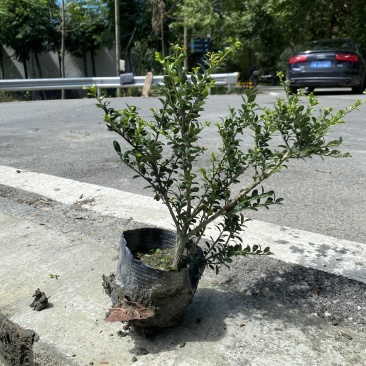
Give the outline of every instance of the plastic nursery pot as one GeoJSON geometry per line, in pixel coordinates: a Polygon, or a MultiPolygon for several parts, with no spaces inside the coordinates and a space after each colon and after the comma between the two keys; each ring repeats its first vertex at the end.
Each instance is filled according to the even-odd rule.
{"type": "Polygon", "coordinates": [[[135,258],[133,254],[151,249],[166,249],[175,247],[175,233],[164,229],[156,228],[139,228],[125,231],[120,241],[120,252],[119,261],[111,295],[113,306],[107,320],[112,321],[124,321],[132,325],[143,328],[161,328],[173,326],[180,319],[188,305],[191,303],[206,264],[203,257],[202,250],[198,248],[199,253],[187,267],[179,271],[168,271],[154,268],[135,258]]]}

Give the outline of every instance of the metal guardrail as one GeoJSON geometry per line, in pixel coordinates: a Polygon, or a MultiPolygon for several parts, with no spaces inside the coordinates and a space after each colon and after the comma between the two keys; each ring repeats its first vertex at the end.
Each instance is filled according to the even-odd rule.
{"type": "MultiPolygon", "coordinates": [[[[133,84],[121,84],[120,77],[102,77],[80,78],[56,78],[34,79],[10,79],[0,80],[0,91],[33,91],[52,90],[75,89],[80,89],[96,85],[98,89],[98,93],[101,93],[101,89],[112,88],[139,88],[144,86],[146,76],[135,76],[133,84]]],[[[236,85],[239,73],[235,72],[234,73],[218,74],[211,74],[215,81],[215,85],[219,85],[228,86],[229,91],[232,85],[236,85]]],[[[163,76],[153,76],[152,85],[163,84],[163,76]]]]}

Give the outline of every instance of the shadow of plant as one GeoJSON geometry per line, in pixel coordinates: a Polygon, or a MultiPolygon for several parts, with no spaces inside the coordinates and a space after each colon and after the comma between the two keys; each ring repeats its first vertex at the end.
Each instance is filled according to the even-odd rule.
{"type": "Polygon", "coordinates": [[[235,259],[230,269],[222,269],[218,276],[209,270],[205,272],[195,297],[179,324],[172,328],[164,329],[149,338],[132,332],[131,336],[135,342],[135,346],[130,352],[134,354],[143,354],[145,349],[150,353],[157,353],[176,350],[191,342],[218,342],[227,336],[228,327],[232,328],[244,327],[252,321],[266,321],[263,330],[273,332],[282,331],[276,324],[282,324],[284,328],[296,327],[300,329],[305,329],[311,326],[321,327],[324,318],[326,324],[352,326],[353,330],[365,333],[366,323],[365,315],[366,305],[366,284],[317,270],[287,263],[268,257],[248,257],[235,259]]]}
{"type": "Polygon", "coordinates": [[[176,326],[169,328],[163,329],[149,336],[142,335],[132,331],[130,334],[135,342],[135,346],[130,352],[134,354],[143,354],[145,349],[150,353],[157,353],[175,350],[190,342],[215,342],[225,337],[227,330],[225,320],[230,313],[230,306],[228,306],[228,297],[231,297],[226,292],[208,288],[199,288],[191,304],[186,311],[183,317],[176,326]]]}
{"type": "MultiPolygon", "coordinates": [[[[229,269],[223,269],[217,279],[218,285],[229,292],[240,293],[261,299],[266,299],[274,303],[280,304],[289,309],[296,309],[310,315],[315,313],[320,317],[336,325],[340,324],[354,327],[357,331],[366,332],[366,284],[344,277],[331,274],[323,271],[287,263],[268,257],[249,257],[245,258],[237,258],[229,269]]],[[[207,275],[212,277],[212,273],[207,275]]]]}

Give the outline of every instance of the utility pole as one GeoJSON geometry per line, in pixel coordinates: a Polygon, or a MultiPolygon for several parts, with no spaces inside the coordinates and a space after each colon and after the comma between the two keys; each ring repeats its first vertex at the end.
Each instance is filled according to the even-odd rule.
{"type": "Polygon", "coordinates": [[[186,0],[184,0],[184,14],[183,37],[183,45],[187,56],[186,56],[184,60],[183,67],[186,69],[184,70],[188,70],[188,31],[186,9],[186,0]]]}
{"type": "MultiPolygon", "coordinates": [[[[62,0],[61,15],[61,55],[60,59],[61,77],[65,79],[65,9],[64,0],[62,0]]],[[[62,89],[61,99],[65,99],[65,91],[66,90],[62,89]]]]}
{"type": "MultiPolygon", "coordinates": [[[[115,0],[115,41],[116,61],[116,76],[120,78],[120,58],[121,54],[120,39],[120,2],[119,0],[115,0]]],[[[117,94],[116,92],[117,97],[120,97],[120,88],[117,88],[117,94]]]]}

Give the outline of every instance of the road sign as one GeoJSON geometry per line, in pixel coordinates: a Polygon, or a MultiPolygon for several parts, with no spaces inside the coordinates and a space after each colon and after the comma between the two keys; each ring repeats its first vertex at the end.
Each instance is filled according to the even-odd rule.
{"type": "Polygon", "coordinates": [[[211,52],[212,48],[212,45],[211,38],[196,38],[191,41],[191,52],[197,54],[203,54],[209,52],[211,52]]]}

